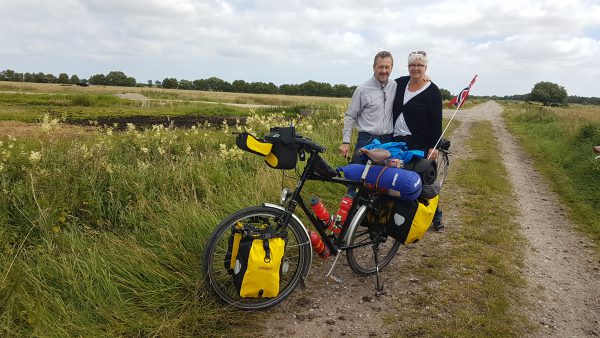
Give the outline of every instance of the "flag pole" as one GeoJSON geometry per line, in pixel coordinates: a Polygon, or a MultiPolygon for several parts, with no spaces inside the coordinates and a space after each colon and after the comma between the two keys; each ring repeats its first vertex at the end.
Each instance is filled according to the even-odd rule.
{"type": "MultiPolygon", "coordinates": [[[[457,106],[453,114],[443,131],[441,135],[437,141],[433,149],[436,149],[439,143],[443,137],[453,119],[460,108],[462,106],[457,106]]],[[[433,153],[433,152],[428,155],[427,159],[431,159],[430,158],[433,153]]]]}
{"type": "MultiPolygon", "coordinates": [[[[466,100],[470,91],[471,88],[475,81],[476,81],[477,75],[475,75],[473,79],[471,81],[468,87],[463,90],[464,92],[466,89],[466,94],[464,98],[464,99],[460,97],[462,93],[462,91],[452,100],[457,99],[456,103],[457,107],[436,143],[433,149],[435,150],[439,144],[444,135],[453,119],[458,111],[462,106],[466,100]]],[[[432,154],[433,154],[433,150],[427,157],[427,159],[430,159],[432,154]]]]}

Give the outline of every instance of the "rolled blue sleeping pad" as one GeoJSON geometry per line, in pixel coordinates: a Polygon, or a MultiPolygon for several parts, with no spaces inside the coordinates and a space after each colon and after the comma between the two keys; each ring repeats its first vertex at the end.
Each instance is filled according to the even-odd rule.
{"type": "MultiPolygon", "coordinates": [[[[376,190],[382,193],[404,200],[412,201],[417,199],[421,193],[422,187],[422,182],[419,174],[405,169],[372,165],[367,174],[365,180],[365,187],[376,190]]],[[[346,179],[360,181],[361,176],[365,168],[365,164],[350,164],[336,169],[343,173],[346,179]]]]}

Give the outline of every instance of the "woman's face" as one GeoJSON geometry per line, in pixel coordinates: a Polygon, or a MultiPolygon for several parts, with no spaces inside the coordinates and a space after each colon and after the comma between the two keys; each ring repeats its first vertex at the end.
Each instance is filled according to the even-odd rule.
{"type": "Polygon", "coordinates": [[[425,74],[427,67],[423,62],[417,59],[409,64],[408,66],[409,74],[411,78],[418,79],[422,78],[425,74]]]}

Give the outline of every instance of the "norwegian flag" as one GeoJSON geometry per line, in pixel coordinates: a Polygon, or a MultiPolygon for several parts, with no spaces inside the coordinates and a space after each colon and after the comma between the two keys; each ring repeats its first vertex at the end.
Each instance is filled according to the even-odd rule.
{"type": "Polygon", "coordinates": [[[472,86],[475,83],[477,76],[476,74],[470,83],[469,86],[460,91],[461,92],[448,103],[448,107],[456,106],[459,108],[465,103],[468,97],[469,92],[472,86]]]}

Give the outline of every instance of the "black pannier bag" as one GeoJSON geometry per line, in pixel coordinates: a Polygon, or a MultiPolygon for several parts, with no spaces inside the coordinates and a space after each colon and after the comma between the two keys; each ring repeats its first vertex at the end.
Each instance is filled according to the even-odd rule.
{"type": "Polygon", "coordinates": [[[378,214],[370,213],[367,216],[369,222],[383,224],[387,235],[406,245],[417,242],[423,238],[431,223],[438,204],[439,196],[433,198],[429,199],[420,198],[413,201],[394,199],[384,202],[384,206],[379,210],[378,214]]]}

